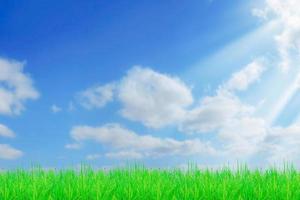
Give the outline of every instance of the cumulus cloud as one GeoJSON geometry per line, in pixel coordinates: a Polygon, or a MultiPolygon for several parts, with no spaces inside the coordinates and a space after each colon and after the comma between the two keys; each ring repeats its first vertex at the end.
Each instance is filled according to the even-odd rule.
{"type": "Polygon", "coordinates": [[[1,98],[0,105],[0,114],[7,115],[19,114],[25,109],[24,104],[27,100],[33,100],[38,98],[39,94],[33,85],[33,82],[29,75],[24,73],[23,70],[25,64],[22,62],[0,58],[0,100],[1,98]]]}
{"type": "Polygon", "coordinates": [[[100,108],[104,107],[106,104],[112,101],[114,96],[114,92],[116,88],[116,84],[112,83],[101,86],[96,86],[89,88],[84,91],[80,92],[77,96],[80,104],[87,109],[100,108]]]}
{"type": "Polygon", "coordinates": [[[203,97],[199,104],[187,112],[186,118],[182,122],[180,129],[182,132],[193,133],[212,133],[216,134],[216,139],[219,144],[221,144],[218,152],[225,158],[239,159],[249,158],[260,151],[259,145],[264,143],[264,140],[268,133],[268,126],[264,119],[255,116],[255,107],[242,102],[235,92],[247,90],[251,84],[256,83],[260,78],[265,70],[263,64],[256,59],[232,75],[228,80],[217,88],[215,95],[203,97]]]}
{"type": "MultiPolygon", "coordinates": [[[[255,107],[244,103],[236,96],[235,92],[246,90],[252,84],[258,81],[265,70],[261,60],[256,59],[231,76],[228,81],[218,87],[214,96],[207,96],[202,98],[198,105],[191,107],[194,100],[189,87],[178,78],[174,77],[154,71],[148,68],[136,67],[132,68],[119,82],[116,90],[118,98],[122,105],[121,114],[126,118],[140,122],[149,127],[155,128],[159,128],[176,122],[180,125],[179,130],[185,133],[217,133],[217,137],[223,145],[221,149],[229,154],[240,152],[246,153],[249,155],[255,153],[254,147],[263,140],[266,133],[265,124],[264,120],[254,117],[255,107]],[[250,131],[250,127],[255,133],[250,131]]],[[[124,156],[139,158],[148,156],[157,157],[164,155],[193,155],[202,153],[211,154],[216,151],[208,143],[204,143],[197,139],[180,141],[169,138],[162,139],[147,135],[138,135],[132,131],[124,128],[117,124],[108,124],[101,127],[79,126],[72,128],[71,135],[75,141],[80,142],[87,140],[92,140],[108,146],[118,151],[107,153],[111,158],[124,156]]]]}
{"type": "MultiPolygon", "coordinates": [[[[134,132],[129,130],[122,127],[118,124],[107,124],[101,127],[79,126],[73,127],[71,133],[71,137],[76,141],[81,142],[89,140],[94,141],[107,146],[113,149],[125,152],[137,152],[144,156],[148,156],[157,157],[168,155],[183,155],[212,154],[216,152],[209,143],[204,143],[197,139],[191,140],[187,140],[179,141],[174,139],[168,138],[164,138],[164,139],[151,136],[152,135],[139,135],[134,132]]],[[[118,155],[116,154],[109,154],[112,155],[118,155]]]]}
{"type": "Polygon", "coordinates": [[[256,82],[260,78],[264,71],[264,67],[258,60],[254,60],[254,61],[244,67],[239,71],[233,74],[230,79],[223,84],[219,86],[214,96],[206,96],[201,99],[200,103],[188,111],[184,119],[181,123],[181,125],[179,129],[183,132],[194,133],[208,133],[213,131],[217,131],[221,129],[228,124],[237,119],[244,117],[250,116],[254,113],[255,109],[253,106],[243,103],[240,99],[234,92],[245,90],[252,84],[256,82]]]}
{"type": "Polygon", "coordinates": [[[232,119],[231,121],[223,125],[222,130],[221,128],[218,135],[224,146],[224,154],[228,154],[237,159],[245,158],[259,152],[259,147],[258,145],[263,143],[268,133],[268,129],[265,120],[256,117],[246,116],[248,117],[236,118],[232,119]]]}
{"type": "Polygon", "coordinates": [[[15,133],[10,129],[6,126],[2,124],[0,124],[0,136],[4,137],[13,138],[15,137],[15,133]]]}
{"type": "Polygon", "coordinates": [[[79,98],[82,105],[88,109],[104,107],[108,102],[112,101],[114,96],[118,99],[122,106],[120,112],[123,117],[133,121],[142,122],[146,127],[159,128],[178,122],[184,117],[186,108],[193,103],[193,97],[190,88],[182,81],[179,78],[157,72],[149,68],[145,68],[136,66],[129,70],[125,76],[117,83],[113,83],[102,86],[92,87],[80,93],[79,98]]]}
{"type": "MultiPolygon", "coordinates": [[[[299,136],[300,130],[299,125],[293,124],[287,127],[275,127],[267,123],[266,119],[256,116],[256,107],[243,102],[239,96],[239,92],[248,90],[252,84],[258,82],[265,71],[264,60],[256,59],[236,72],[224,83],[217,88],[214,95],[203,97],[195,106],[191,90],[185,83],[178,78],[170,75],[157,72],[149,68],[137,67],[132,68],[118,83],[112,95],[121,103],[121,115],[127,119],[141,123],[148,127],[155,128],[161,128],[171,124],[179,124],[179,130],[185,133],[214,133],[217,144],[220,144],[218,153],[226,158],[251,158],[259,155],[270,162],[285,159],[300,161],[296,156],[299,152],[300,140],[299,136]]],[[[196,139],[179,141],[169,138],[159,138],[148,135],[139,135],[134,132],[124,128],[117,124],[108,124],[100,127],[78,126],[72,129],[71,136],[76,141],[92,140],[110,147],[115,151],[104,154],[104,156],[114,158],[126,157],[141,158],[149,156],[176,155],[190,155],[202,153],[212,154],[216,152],[209,144],[196,139]]],[[[257,8],[252,11],[254,15],[270,21],[276,20],[280,26],[279,33],[274,36],[278,46],[277,50],[280,58],[279,65],[283,71],[288,71],[299,57],[300,51],[300,1],[296,0],[265,0],[266,6],[261,9],[257,8]]]]}
{"type": "Polygon", "coordinates": [[[269,131],[268,135],[265,138],[264,142],[261,147],[261,152],[264,153],[270,163],[275,163],[278,161],[292,161],[296,164],[300,164],[300,160],[298,156],[300,151],[300,135],[299,137],[300,129],[300,125],[298,124],[291,124],[290,126],[286,127],[272,127],[269,131]]]}
{"type": "Polygon", "coordinates": [[[2,159],[11,160],[16,159],[22,156],[23,154],[23,152],[14,148],[9,145],[5,144],[0,144],[0,159],[2,159]]]}
{"type": "Polygon", "coordinates": [[[188,111],[186,116],[181,125],[180,129],[182,132],[195,133],[205,133],[215,131],[219,129],[223,126],[228,123],[234,118],[239,117],[246,116],[253,112],[254,108],[252,106],[248,105],[242,103],[239,98],[228,92],[224,91],[218,91],[215,96],[207,96],[202,99],[199,105],[192,109],[188,111]]]}
{"type": "Polygon", "coordinates": [[[158,128],[180,121],[185,115],[185,108],[189,106],[193,103],[193,97],[190,88],[183,82],[179,78],[164,74],[159,73],[149,68],[134,67],[133,69],[129,70],[126,76],[121,81],[118,96],[123,106],[122,111],[121,109],[122,116],[134,121],[138,121],[149,127],[158,128]]]}

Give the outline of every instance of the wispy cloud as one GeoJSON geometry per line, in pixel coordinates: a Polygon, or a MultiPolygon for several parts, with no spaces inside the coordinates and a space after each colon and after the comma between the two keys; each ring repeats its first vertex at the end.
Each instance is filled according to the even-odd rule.
{"type": "Polygon", "coordinates": [[[105,105],[113,100],[114,96],[114,91],[116,87],[116,84],[112,83],[101,86],[95,86],[87,89],[77,94],[77,99],[81,105],[87,109],[100,108],[104,107],[105,105]]]}
{"type": "Polygon", "coordinates": [[[16,159],[22,156],[23,154],[23,152],[14,148],[9,145],[5,144],[0,144],[0,159],[4,159],[11,160],[16,159]]]}
{"type": "Polygon", "coordinates": [[[15,137],[15,133],[10,129],[6,126],[2,124],[0,124],[0,136],[4,137],[13,138],[15,137]]]}
{"type": "Polygon", "coordinates": [[[124,154],[130,152],[136,152],[144,156],[157,157],[169,155],[169,156],[174,155],[199,155],[214,154],[215,150],[211,147],[209,143],[204,143],[197,139],[191,140],[183,140],[181,141],[169,138],[160,138],[149,135],[139,135],[132,131],[122,127],[118,124],[108,124],[99,127],[79,126],[73,127],[71,132],[71,136],[74,140],[79,142],[88,141],[93,141],[105,145],[110,148],[116,150],[122,150],[118,153],[106,154],[116,158],[118,154],[124,154]]]}
{"type": "Polygon", "coordinates": [[[54,104],[55,105],[50,106],[52,107],[50,108],[52,113],[58,113],[62,111],[62,108],[54,104]]]}

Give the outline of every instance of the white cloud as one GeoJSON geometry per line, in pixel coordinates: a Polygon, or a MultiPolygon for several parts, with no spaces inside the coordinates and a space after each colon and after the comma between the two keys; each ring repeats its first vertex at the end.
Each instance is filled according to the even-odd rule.
{"type": "Polygon", "coordinates": [[[51,109],[52,113],[57,113],[62,111],[62,107],[61,109],[60,107],[56,105],[52,105],[50,109],[51,109]]]}
{"type": "Polygon", "coordinates": [[[106,157],[112,159],[124,160],[131,159],[142,159],[143,157],[143,155],[142,154],[135,151],[122,151],[118,152],[110,152],[105,154],[106,157]]]}
{"type": "Polygon", "coordinates": [[[283,71],[287,71],[289,70],[294,59],[298,57],[300,52],[300,13],[298,8],[300,7],[300,0],[284,0],[286,1],[278,0],[265,0],[266,7],[262,9],[254,9],[257,10],[253,13],[263,13],[262,16],[268,16],[264,18],[271,20],[275,19],[280,21],[281,25],[281,31],[275,38],[277,42],[278,46],[278,51],[281,57],[281,61],[280,66],[283,71]]]}
{"type": "Polygon", "coordinates": [[[179,129],[183,132],[192,133],[205,133],[210,132],[217,131],[221,129],[228,124],[237,119],[244,117],[251,116],[255,111],[255,107],[244,103],[236,96],[235,92],[245,90],[252,84],[256,82],[261,76],[265,70],[263,66],[259,60],[255,59],[254,61],[244,67],[239,71],[233,74],[229,80],[223,84],[219,86],[214,96],[207,96],[203,97],[199,104],[193,108],[187,111],[185,118],[182,121],[179,129]]]}
{"type": "Polygon", "coordinates": [[[207,96],[202,99],[199,104],[188,112],[185,119],[182,123],[180,129],[182,132],[195,133],[212,133],[216,134],[218,144],[221,144],[218,151],[222,157],[234,159],[248,158],[252,156],[260,150],[258,146],[263,143],[268,131],[267,125],[264,119],[255,116],[255,107],[242,102],[235,92],[247,90],[251,84],[255,83],[261,76],[265,70],[262,64],[258,60],[254,60],[239,71],[233,74],[229,80],[217,88],[215,96],[207,96]]]}
{"type": "Polygon", "coordinates": [[[0,105],[0,114],[7,115],[19,114],[25,109],[24,104],[26,101],[31,99],[33,100],[38,98],[39,94],[33,86],[33,82],[29,75],[23,72],[24,64],[25,63],[21,62],[0,58],[0,100],[1,98],[0,105]]]}
{"type": "Polygon", "coordinates": [[[224,146],[224,153],[229,155],[237,159],[246,158],[249,156],[251,156],[259,151],[259,144],[263,144],[264,140],[268,133],[267,134],[268,129],[265,120],[260,118],[250,117],[244,117],[240,118],[236,118],[227,123],[220,129],[218,137],[224,146]]]}
{"type": "Polygon", "coordinates": [[[278,161],[292,161],[296,164],[300,164],[300,158],[298,157],[300,150],[300,125],[298,124],[293,124],[287,127],[272,127],[269,131],[269,133],[265,139],[263,144],[261,148],[261,151],[266,154],[267,158],[267,159],[270,163],[274,163],[278,161]]]}
{"type": "Polygon", "coordinates": [[[88,90],[83,91],[78,94],[78,99],[80,104],[87,109],[100,108],[104,107],[106,104],[112,101],[114,96],[114,92],[116,88],[116,84],[112,83],[101,86],[96,86],[86,89],[88,90]]]}
{"type": "Polygon", "coordinates": [[[123,106],[121,112],[122,116],[134,121],[138,121],[151,128],[159,128],[180,121],[185,115],[185,109],[193,103],[193,97],[190,88],[183,82],[179,78],[153,71],[152,69],[139,67],[135,67],[128,71],[127,75],[121,80],[120,84],[118,97],[123,106]]]}
{"type": "Polygon", "coordinates": [[[13,138],[15,137],[15,133],[10,129],[4,125],[2,124],[0,124],[0,136],[5,137],[13,138]]]}
{"type": "Polygon", "coordinates": [[[80,141],[80,142],[88,140],[94,141],[107,146],[113,149],[124,151],[135,151],[145,156],[149,156],[156,157],[168,155],[193,155],[214,154],[215,150],[211,147],[209,143],[204,143],[197,139],[193,140],[189,140],[179,141],[174,139],[168,138],[159,138],[148,135],[138,135],[134,132],[124,128],[117,124],[108,124],[100,127],[79,126],[75,127],[74,126],[71,132],[71,137],[76,141],[80,141]]]}
{"type": "Polygon", "coordinates": [[[86,158],[88,160],[96,160],[100,158],[102,156],[99,154],[89,154],[91,155],[87,155],[86,158]]]}
{"type": "Polygon", "coordinates": [[[11,160],[16,159],[22,156],[23,154],[23,152],[19,150],[15,149],[9,145],[5,144],[0,144],[0,159],[2,159],[11,160]]]}
{"type": "Polygon", "coordinates": [[[243,104],[237,97],[230,93],[225,91],[219,90],[215,96],[207,96],[203,98],[198,106],[187,112],[186,118],[182,122],[180,129],[183,132],[193,133],[210,132],[215,131],[221,128],[226,124],[230,122],[233,118],[245,116],[249,115],[253,112],[254,108],[248,105],[243,104]]]}
{"type": "Polygon", "coordinates": [[[129,70],[126,75],[121,80],[116,83],[112,83],[102,86],[92,87],[80,93],[79,98],[80,103],[87,109],[98,108],[105,106],[108,102],[112,101],[115,94],[122,106],[120,112],[122,116],[130,120],[143,123],[145,126],[153,128],[160,128],[178,122],[184,117],[187,107],[193,103],[193,97],[190,88],[183,82],[179,78],[164,74],[159,73],[149,68],[145,68],[137,66],[129,70]]]}
{"type": "Polygon", "coordinates": [[[259,80],[259,79],[264,71],[265,71],[265,67],[263,66],[262,62],[258,60],[255,60],[249,64],[239,71],[233,74],[232,76],[223,87],[224,87],[225,90],[230,91],[242,91],[248,89],[248,86],[259,80]]]}
{"type": "MultiPolygon", "coordinates": [[[[246,104],[239,97],[237,93],[248,89],[253,84],[259,81],[265,71],[264,60],[256,59],[232,75],[229,80],[217,88],[214,95],[203,97],[196,106],[191,107],[194,101],[189,87],[178,78],[157,72],[149,68],[135,67],[128,71],[127,75],[120,80],[111,95],[116,97],[121,103],[121,112],[122,116],[133,121],[140,122],[150,128],[160,128],[172,124],[180,124],[179,130],[186,133],[211,133],[215,135],[214,140],[219,146],[217,151],[211,147],[210,143],[206,143],[196,139],[179,141],[171,138],[160,138],[149,135],[139,135],[134,132],[124,128],[117,124],[110,124],[99,127],[79,126],[72,129],[71,136],[75,141],[80,142],[87,140],[92,140],[107,146],[114,151],[104,154],[105,157],[120,159],[127,157],[137,159],[149,156],[153,157],[169,155],[196,155],[200,154],[215,155],[216,153],[224,159],[256,159],[260,158],[271,163],[283,160],[295,161],[300,164],[300,160],[297,156],[300,151],[300,124],[293,124],[287,127],[274,127],[267,123],[266,119],[256,116],[256,106],[246,104]]],[[[299,10],[300,0],[265,0],[266,6],[261,9],[254,9],[252,14],[269,21],[273,21],[279,26],[277,35],[269,35],[277,41],[278,61],[276,55],[272,55],[272,64],[277,62],[283,71],[287,71],[300,61],[300,14],[299,10]]],[[[282,109],[280,105],[274,112],[278,113],[282,109]]],[[[289,88],[294,91],[298,84],[294,84],[295,87],[289,88]]],[[[99,104],[104,106],[106,103],[99,104]]]]}

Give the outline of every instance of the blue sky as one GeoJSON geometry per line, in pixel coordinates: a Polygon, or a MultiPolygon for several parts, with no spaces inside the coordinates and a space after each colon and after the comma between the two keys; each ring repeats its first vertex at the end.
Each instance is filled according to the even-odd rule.
{"type": "Polygon", "coordinates": [[[27,167],[34,163],[47,167],[61,167],[76,166],[83,162],[99,167],[124,165],[128,161],[138,161],[150,166],[183,166],[188,162],[196,162],[202,166],[217,166],[240,161],[256,166],[263,166],[285,161],[299,163],[300,124],[299,107],[299,84],[300,16],[295,8],[300,5],[296,0],[281,1],[277,0],[255,1],[234,0],[227,2],[217,0],[189,1],[180,2],[176,1],[66,1],[4,1],[0,3],[0,161],[2,168],[27,167]]]}

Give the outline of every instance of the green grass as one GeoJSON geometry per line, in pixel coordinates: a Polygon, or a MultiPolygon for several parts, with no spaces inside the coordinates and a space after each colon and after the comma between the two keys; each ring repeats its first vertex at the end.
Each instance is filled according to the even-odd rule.
{"type": "Polygon", "coordinates": [[[289,200],[294,199],[300,200],[300,173],[291,167],[286,168],[282,170],[271,169],[267,170],[249,170],[245,167],[241,167],[237,170],[233,171],[227,168],[216,171],[210,170],[201,170],[191,167],[186,171],[182,171],[178,169],[169,170],[157,169],[148,169],[143,167],[133,166],[131,167],[121,168],[108,171],[100,170],[93,170],[84,166],[81,170],[65,170],[57,171],[53,170],[47,171],[37,168],[30,170],[20,170],[0,172],[0,200],[13,199],[20,200],[33,199],[37,199],[41,200],[45,199],[66,200],[85,199],[89,200],[96,199],[143,199],[148,200],[155,199],[159,200],[166,199],[190,200],[195,199],[215,200],[222,199],[226,200],[235,199],[253,199],[278,200],[285,199],[289,200]]]}

